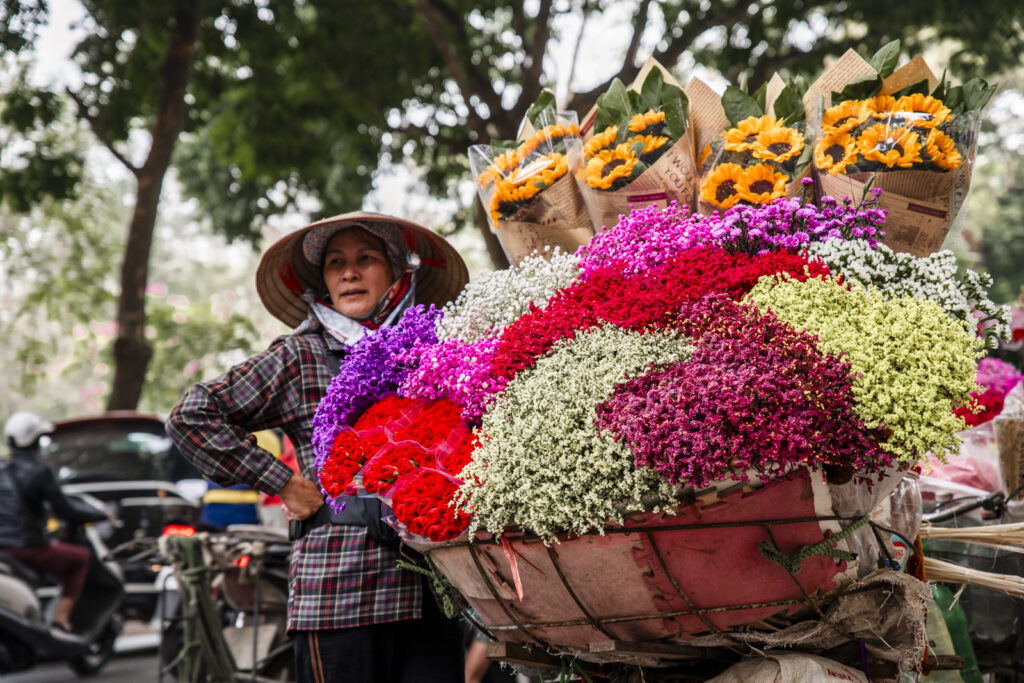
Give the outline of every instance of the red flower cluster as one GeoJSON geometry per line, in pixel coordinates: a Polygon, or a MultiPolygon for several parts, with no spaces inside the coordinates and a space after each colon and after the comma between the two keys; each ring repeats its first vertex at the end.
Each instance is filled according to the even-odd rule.
{"type": "Polygon", "coordinates": [[[624,277],[622,264],[612,262],[591,272],[588,277],[558,291],[543,309],[535,307],[503,331],[493,362],[493,374],[509,380],[523,369],[530,367],[560,339],[574,337],[575,332],[606,323],[637,331],[678,326],[678,311],[684,303],[697,300],[709,293],[723,293],[736,300],[742,298],[763,275],[786,273],[799,280],[829,274],[828,268],[818,260],[808,261],[804,256],[778,251],[752,256],[741,253],[731,253],[719,247],[702,247],[685,251],[662,265],[631,277],[624,277]]]}
{"type": "Polygon", "coordinates": [[[1004,394],[996,388],[989,388],[982,392],[976,392],[971,394],[980,412],[973,412],[972,405],[961,406],[953,410],[954,414],[962,418],[968,427],[974,427],[984,423],[996,417],[1002,412],[1004,405],[1004,394]]]}
{"type": "Polygon", "coordinates": [[[818,350],[813,335],[793,329],[769,312],[762,313],[752,305],[737,304],[723,294],[713,294],[682,306],[679,314],[697,338],[693,357],[626,381],[597,410],[597,424],[628,444],[634,453],[637,465],[655,468],[672,483],[702,487],[722,478],[746,479],[746,469],[755,468],[760,476],[777,476],[788,464],[805,464],[815,469],[823,465],[845,466],[855,471],[876,471],[894,459],[879,446],[887,434],[867,428],[854,412],[849,363],[818,350]]]}
{"type": "Polygon", "coordinates": [[[320,472],[320,483],[329,496],[335,497],[345,494],[353,494],[357,492],[352,482],[369,457],[387,442],[387,436],[381,428],[357,432],[353,429],[343,429],[336,437],[328,457],[320,472]]]}
{"type": "Polygon", "coordinates": [[[330,497],[356,493],[360,490],[392,501],[399,490],[404,491],[401,506],[394,506],[397,519],[411,531],[434,540],[444,540],[414,529],[431,529],[433,534],[443,527],[448,534],[460,522],[458,534],[467,527],[468,516],[456,513],[449,505],[458,484],[447,478],[446,474],[458,475],[471,459],[477,443],[471,431],[462,420],[460,406],[452,401],[442,400],[432,402],[391,396],[372,404],[351,428],[345,427],[338,433],[320,473],[321,484],[330,497]],[[438,477],[425,477],[430,471],[438,477]],[[432,520],[424,523],[425,515],[432,520]]]}
{"type": "Polygon", "coordinates": [[[458,537],[467,527],[471,517],[464,512],[453,508],[448,504],[453,498],[460,484],[437,470],[421,469],[408,476],[402,478],[394,488],[391,500],[391,504],[397,519],[403,523],[408,531],[436,542],[446,541],[458,537]]]}

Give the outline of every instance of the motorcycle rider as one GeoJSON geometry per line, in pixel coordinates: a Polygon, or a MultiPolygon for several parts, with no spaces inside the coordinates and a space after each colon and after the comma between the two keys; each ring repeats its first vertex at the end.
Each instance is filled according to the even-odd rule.
{"type": "Polygon", "coordinates": [[[39,459],[40,437],[54,432],[54,424],[31,412],[15,412],[4,426],[4,441],[10,449],[9,454],[0,451],[0,551],[39,572],[58,575],[61,580],[61,593],[51,625],[51,632],[59,637],[71,637],[72,626],[70,620],[74,605],[80,594],[88,573],[90,556],[86,548],[57,541],[48,541],[45,535],[48,514],[44,504],[48,504],[56,515],[67,522],[80,524],[114,517],[110,512],[77,508],[65,497],[49,467],[39,459]]]}

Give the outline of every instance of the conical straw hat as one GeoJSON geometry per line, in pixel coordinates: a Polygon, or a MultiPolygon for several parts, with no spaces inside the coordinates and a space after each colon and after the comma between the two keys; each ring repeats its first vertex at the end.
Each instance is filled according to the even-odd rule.
{"type": "Polygon", "coordinates": [[[300,296],[305,289],[322,290],[322,265],[311,263],[303,253],[303,239],[308,232],[321,227],[367,224],[388,227],[400,231],[410,249],[421,257],[421,265],[417,275],[415,303],[435,304],[440,307],[455,298],[468,282],[468,272],[462,257],[444,238],[428,229],[411,222],[385,215],[365,212],[352,212],[319,221],[292,232],[279,240],[266,250],[257,269],[256,280],[257,291],[267,310],[290,327],[296,327],[307,318],[308,305],[300,296]]]}

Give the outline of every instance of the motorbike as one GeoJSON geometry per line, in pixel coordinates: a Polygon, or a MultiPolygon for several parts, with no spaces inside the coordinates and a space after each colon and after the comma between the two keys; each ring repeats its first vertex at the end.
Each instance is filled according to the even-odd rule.
{"type": "Polygon", "coordinates": [[[232,525],[222,532],[198,532],[194,536],[166,534],[159,539],[160,554],[173,566],[173,576],[164,577],[165,599],[157,609],[163,621],[159,658],[161,665],[160,680],[169,675],[178,681],[234,681],[282,682],[294,680],[294,665],[291,644],[286,632],[289,541],[278,530],[257,525],[232,525]]]}
{"type": "MultiPolygon", "coordinates": [[[[84,588],[71,615],[73,635],[56,634],[49,628],[59,598],[59,579],[36,571],[0,551],[0,674],[19,672],[43,662],[67,661],[72,670],[80,676],[94,676],[104,667],[113,653],[115,641],[121,632],[123,621],[120,610],[124,594],[124,577],[118,565],[107,558],[107,549],[96,524],[64,526],[61,540],[82,545],[89,550],[90,564],[84,588]]],[[[73,504],[103,509],[102,502],[87,494],[80,493],[67,496],[73,504]]]]}

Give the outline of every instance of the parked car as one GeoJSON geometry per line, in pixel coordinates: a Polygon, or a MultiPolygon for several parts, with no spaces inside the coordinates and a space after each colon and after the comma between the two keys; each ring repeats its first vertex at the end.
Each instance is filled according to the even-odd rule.
{"type": "Polygon", "coordinates": [[[198,473],[173,448],[160,418],[139,413],[121,411],[57,422],[55,431],[42,449],[42,457],[55,473],[63,489],[69,493],[87,493],[99,499],[112,508],[121,522],[120,527],[103,523],[101,532],[108,547],[123,549],[116,555],[126,576],[125,617],[149,621],[153,617],[159,591],[156,579],[162,567],[148,558],[135,559],[131,542],[171,533],[187,535],[194,533],[199,521],[199,502],[188,495],[175,481],[196,477],[198,473]]]}

